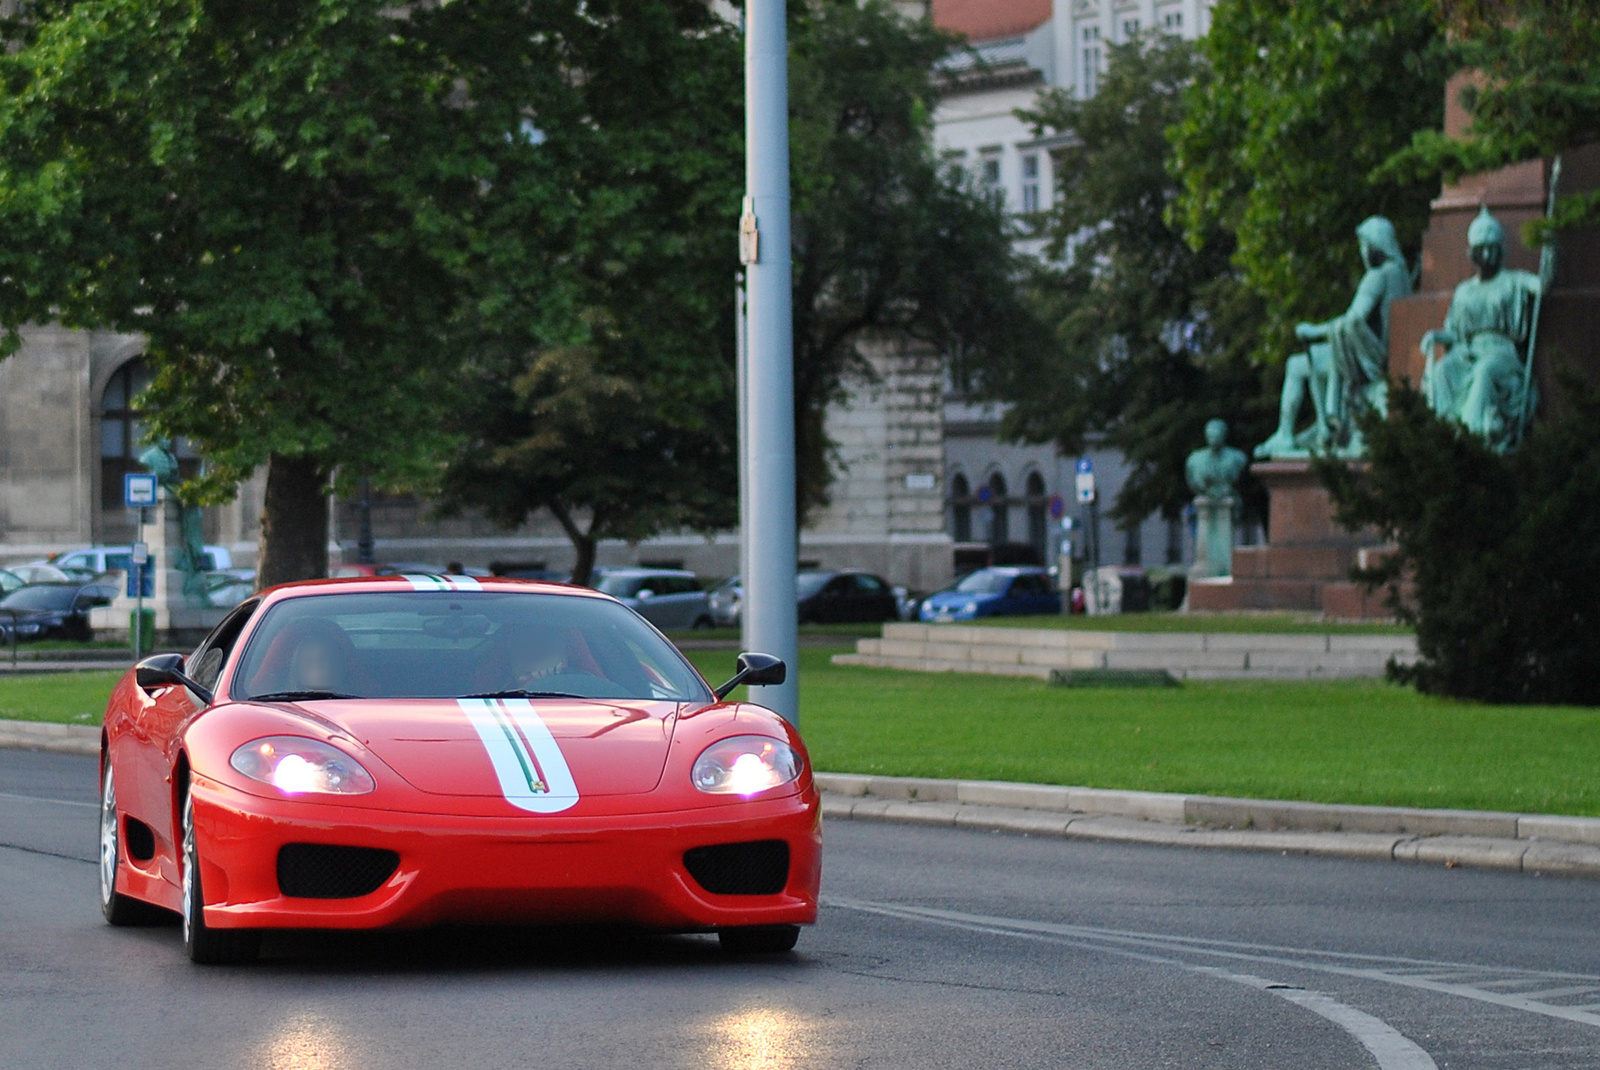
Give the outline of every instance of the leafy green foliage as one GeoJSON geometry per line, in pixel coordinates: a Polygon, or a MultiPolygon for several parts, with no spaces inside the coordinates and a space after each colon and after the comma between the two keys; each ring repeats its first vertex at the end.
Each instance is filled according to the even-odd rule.
{"type": "Polygon", "coordinates": [[[1421,131],[1442,125],[1445,81],[1457,63],[1437,24],[1431,0],[1221,0],[1213,10],[1211,29],[1199,46],[1210,64],[1189,92],[1185,116],[1174,132],[1177,165],[1185,186],[1179,209],[1192,241],[1202,244],[1215,226],[1237,234],[1235,260],[1247,285],[1266,303],[1258,355],[1274,363],[1299,350],[1292,329],[1300,321],[1320,322],[1343,310],[1362,270],[1350,237],[1357,223],[1373,213],[1390,217],[1405,248],[1416,248],[1428,220],[1434,180],[1375,169],[1421,131]]]}
{"type": "Polygon", "coordinates": [[[974,365],[1017,353],[1037,341],[1037,324],[1016,285],[1018,267],[1003,206],[970,188],[933,156],[931,114],[938,97],[933,66],[956,42],[927,22],[905,19],[885,0],[814,0],[793,6],[790,68],[797,458],[800,512],[827,500],[830,446],[823,429],[824,409],[872,374],[859,349],[868,339],[905,339],[962,356],[974,365]]]}
{"type": "MultiPolygon", "coordinates": [[[[600,539],[640,540],[667,528],[717,529],[732,526],[737,510],[733,397],[733,290],[737,266],[736,223],[743,177],[741,44],[734,29],[688,0],[591,4],[566,29],[560,60],[581,73],[536,112],[538,134],[509,140],[508,151],[541,161],[530,170],[517,163],[486,194],[481,246],[466,269],[476,301],[457,326],[472,356],[466,379],[471,399],[455,421],[463,442],[441,484],[441,503],[447,513],[476,507],[510,528],[544,508],[557,518],[578,551],[575,579],[584,582],[600,539]]],[[[521,68],[538,68],[534,50],[510,65],[501,53],[516,36],[520,4],[505,3],[503,31],[476,35],[477,60],[496,96],[515,94],[521,68]]]]}
{"type": "Polygon", "coordinates": [[[1081,449],[1088,434],[1099,432],[1128,458],[1133,470],[1114,508],[1114,516],[1131,525],[1153,512],[1176,518],[1192,496],[1182,471],[1186,455],[1203,442],[1204,422],[1217,416],[1228,420],[1235,443],[1265,438],[1271,415],[1260,374],[1249,362],[1256,305],[1238,286],[1229,262],[1234,243],[1216,226],[1193,248],[1169,211],[1181,188],[1171,171],[1167,129],[1184,116],[1185,93],[1204,65],[1191,44],[1176,39],[1158,38],[1110,48],[1110,61],[1098,93],[1085,101],[1061,89],[1045,93],[1026,118],[1042,134],[1071,133],[1071,140],[1054,154],[1058,199],[1040,223],[1048,241],[1046,262],[1034,274],[1032,288],[1043,316],[1055,329],[1053,344],[1024,350],[994,378],[995,389],[1010,403],[1004,430],[1034,441],[1053,440],[1069,453],[1081,449]]]}
{"type": "MultiPolygon", "coordinates": [[[[442,439],[435,415],[451,384],[446,328],[460,290],[449,265],[466,243],[465,223],[484,174],[474,143],[484,136],[458,101],[452,66],[433,35],[434,20],[372,0],[232,4],[200,0],[42,0],[6,29],[21,45],[0,59],[0,317],[10,326],[59,318],[66,325],[142,333],[158,375],[146,401],[157,433],[189,436],[207,456],[208,475],[186,493],[200,501],[226,498],[239,480],[270,459],[289,460],[312,502],[336,465],[390,482],[411,478],[442,439]]],[[[321,568],[315,537],[310,560],[276,558],[269,533],[263,570],[269,580],[298,578],[321,568]]],[[[326,530],[318,515],[279,516],[278,530],[326,530]]]]}
{"type": "Polygon", "coordinates": [[[1364,576],[1372,584],[1404,583],[1411,591],[1395,607],[1403,619],[1416,623],[1421,662],[1392,672],[1427,692],[1494,702],[1556,702],[1600,705],[1600,676],[1594,669],[1594,651],[1600,647],[1600,436],[1600,395],[1574,381],[1564,388],[1573,411],[1536,425],[1518,453],[1501,457],[1457,423],[1436,418],[1418,393],[1403,387],[1391,393],[1390,419],[1366,422],[1371,464],[1363,469],[1325,460],[1318,465],[1339,506],[1339,520],[1354,529],[1370,525],[1397,546],[1395,554],[1364,576]]]}
{"type": "MultiPolygon", "coordinates": [[[[1466,138],[1451,138],[1436,130],[1418,131],[1412,144],[1385,164],[1384,174],[1454,180],[1467,173],[1490,170],[1522,160],[1553,157],[1565,149],[1600,139],[1600,16],[1591,0],[1436,0],[1442,19],[1459,43],[1464,65],[1480,75],[1462,96],[1473,122],[1466,138]]],[[[1600,192],[1590,191],[1560,197],[1554,218],[1530,223],[1530,238],[1542,243],[1561,230],[1600,223],[1600,192]]]]}

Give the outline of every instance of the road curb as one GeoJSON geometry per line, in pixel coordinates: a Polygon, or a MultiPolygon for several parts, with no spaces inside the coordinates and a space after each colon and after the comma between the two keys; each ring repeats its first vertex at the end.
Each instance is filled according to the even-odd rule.
{"type": "Polygon", "coordinates": [[[1338,805],[1025,784],[817,773],[825,817],[973,828],[1105,841],[1263,851],[1332,857],[1406,861],[1511,871],[1600,877],[1600,819],[1550,815],[1338,805]]]}
{"type": "Polygon", "coordinates": [[[37,750],[95,756],[99,754],[100,728],[91,726],[10,720],[0,720],[0,748],[37,750]]]}

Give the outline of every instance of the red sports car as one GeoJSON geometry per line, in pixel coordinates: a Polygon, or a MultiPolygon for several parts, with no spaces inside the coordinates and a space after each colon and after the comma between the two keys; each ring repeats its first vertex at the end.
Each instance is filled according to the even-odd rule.
{"type": "Polygon", "coordinates": [[[102,912],[113,925],[133,922],[154,906],[181,913],[187,953],[199,963],[253,958],[263,929],[416,926],[442,922],[508,923],[625,922],[671,931],[716,931],[729,951],[776,952],[793,948],[800,926],[815,921],[820,870],[820,807],[803,743],[787,721],[760,706],[723,701],[737,683],[781,683],[785,665],[769,655],[743,654],[735,678],[714,691],[663,636],[629,609],[598,592],[528,581],[397,575],[275,587],[241,604],[189,655],[156,655],[130,671],[111,694],[102,737],[100,861],[102,912]]]}

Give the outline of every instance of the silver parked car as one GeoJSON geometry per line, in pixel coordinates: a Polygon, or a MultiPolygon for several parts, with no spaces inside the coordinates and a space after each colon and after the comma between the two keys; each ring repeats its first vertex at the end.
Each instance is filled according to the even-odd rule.
{"type": "Polygon", "coordinates": [[[712,621],[706,593],[693,573],[681,570],[633,568],[613,568],[598,572],[593,583],[595,589],[617,598],[662,630],[678,630],[712,626],[712,621]]]}

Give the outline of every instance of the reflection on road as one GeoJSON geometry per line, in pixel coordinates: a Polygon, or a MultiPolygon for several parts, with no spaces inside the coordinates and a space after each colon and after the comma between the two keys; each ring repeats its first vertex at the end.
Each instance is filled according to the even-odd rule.
{"type": "Polygon", "coordinates": [[[269,1070],[341,1070],[355,1065],[348,1046],[336,1027],[321,1016],[304,1014],[289,1019],[268,1041],[263,1065],[269,1070]]]}
{"type": "Polygon", "coordinates": [[[804,1022],[797,1016],[781,1010],[751,1009],[726,1016],[715,1023],[711,1064],[730,1070],[778,1070],[802,1064],[808,1055],[803,1040],[804,1022]]]}

